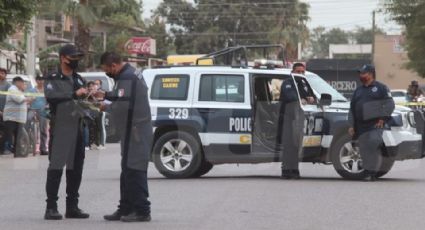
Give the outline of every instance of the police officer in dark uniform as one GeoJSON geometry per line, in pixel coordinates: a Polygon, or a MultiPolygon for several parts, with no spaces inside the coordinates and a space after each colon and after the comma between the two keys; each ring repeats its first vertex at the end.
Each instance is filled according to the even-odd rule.
{"type": "MultiPolygon", "coordinates": [[[[301,104],[312,104],[316,102],[316,99],[312,90],[305,79],[300,79],[295,83],[292,77],[282,82],[281,91],[279,102],[281,102],[278,133],[278,142],[282,144],[282,179],[300,179],[299,164],[299,159],[302,152],[302,148],[304,133],[304,122],[305,118],[303,109],[302,109],[301,104]]],[[[292,74],[305,75],[305,65],[302,63],[295,63],[292,68],[292,74]]]]}
{"type": "Polygon", "coordinates": [[[59,52],[60,64],[60,70],[56,73],[49,75],[45,82],[45,95],[51,111],[51,130],[50,153],[49,158],[50,162],[47,174],[46,188],[47,198],[47,206],[44,218],[47,220],[58,220],[62,219],[62,215],[58,212],[57,208],[58,192],[64,167],[66,166],[66,181],[67,183],[66,192],[67,193],[65,218],[88,218],[89,214],[85,213],[78,207],[79,189],[81,183],[85,151],[83,139],[82,118],[81,114],[75,100],[82,98],[87,94],[84,80],[75,71],[83,54],[73,45],[68,44],[62,47],[59,52]]]}
{"type": "Polygon", "coordinates": [[[379,170],[382,159],[381,149],[384,143],[383,140],[383,131],[388,121],[390,121],[392,112],[394,111],[395,105],[390,92],[387,86],[375,80],[376,76],[375,67],[372,65],[364,65],[359,71],[361,84],[354,92],[350,106],[349,121],[351,125],[349,129],[349,133],[353,138],[353,140],[358,140],[358,143],[360,154],[363,160],[363,169],[365,170],[366,180],[369,181],[374,181],[377,179],[376,174],[379,170]]]}
{"type": "Polygon", "coordinates": [[[100,92],[94,95],[100,99],[103,98],[113,102],[106,109],[111,111],[113,117],[117,118],[115,124],[120,133],[122,162],[121,163],[122,170],[120,180],[120,199],[118,209],[113,214],[104,216],[104,220],[115,221],[120,220],[124,222],[142,222],[151,220],[150,211],[150,205],[147,178],[147,171],[153,136],[153,131],[151,121],[151,115],[147,92],[148,88],[143,78],[139,79],[135,73],[135,69],[131,66],[123,62],[121,57],[117,54],[112,52],[106,52],[101,57],[101,66],[108,76],[115,80],[115,85],[113,91],[104,93],[100,92]]]}

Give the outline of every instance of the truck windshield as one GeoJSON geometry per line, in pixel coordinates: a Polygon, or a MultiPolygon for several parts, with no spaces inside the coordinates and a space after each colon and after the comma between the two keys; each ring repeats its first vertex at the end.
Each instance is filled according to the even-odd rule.
{"type": "Polygon", "coordinates": [[[319,96],[324,93],[332,95],[332,101],[335,102],[347,102],[348,100],[340,93],[331,86],[328,83],[318,76],[314,74],[307,74],[306,77],[311,87],[319,96]]]}

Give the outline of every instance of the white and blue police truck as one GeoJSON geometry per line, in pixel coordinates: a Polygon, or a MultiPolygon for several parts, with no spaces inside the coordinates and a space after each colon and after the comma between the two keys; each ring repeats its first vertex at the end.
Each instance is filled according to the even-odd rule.
{"type": "MultiPolygon", "coordinates": [[[[305,114],[303,150],[299,158],[301,162],[332,164],[340,176],[349,179],[361,179],[365,177],[358,148],[354,145],[347,131],[349,127],[348,121],[349,101],[315,73],[307,72],[304,76],[291,74],[289,69],[270,69],[217,66],[188,66],[186,67],[167,67],[144,70],[143,76],[149,88],[149,96],[154,128],[154,141],[152,149],[152,160],[160,173],[169,178],[180,178],[199,177],[210,171],[213,165],[232,163],[258,163],[277,162],[281,160],[282,147],[277,139],[280,101],[272,96],[272,81],[290,79],[297,81],[307,81],[304,85],[314,92],[317,104],[301,104],[305,114]]],[[[397,107],[392,116],[391,128],[384,132],[385,146],[382,146],[382,164],[378,177],[385,175],[397,160],[420,159],[424,157],[423,137],[414,129],[414,117],[409,108],[397,107]]]]}

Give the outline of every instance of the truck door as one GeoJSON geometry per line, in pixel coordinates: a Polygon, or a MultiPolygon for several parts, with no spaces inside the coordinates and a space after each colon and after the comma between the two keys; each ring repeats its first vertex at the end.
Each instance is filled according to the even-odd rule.
{"type": "Polygon", "coordinates": [[[195,92],[195,96],[193,106],[195,112],[196,110],[203,124],[202,132],[199,133],[202,142],[206,151],[206,156],[214,161],[221,161],[216,158],[226,158],[227,163],[229,157],[251,153],[251,109],[248,85],[248,75],[243,73],[239,74],[237,73],[233,74],[216,72],[218,73],[201,73],[197,78],[199,89],[195,92]]]}

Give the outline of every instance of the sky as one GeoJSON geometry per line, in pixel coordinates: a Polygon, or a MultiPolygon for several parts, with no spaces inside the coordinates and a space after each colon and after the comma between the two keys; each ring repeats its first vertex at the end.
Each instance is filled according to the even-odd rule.
{"type": "MultiPolygon", "coordinates": [[[[372,28],[372,11],[378,9],[380,4],[383,0],[300,0],[310,4],[310,20],[308,24],[308,28],[314,28],[318,26],[323,26],[327,28],[332,28],[337,27],[346,30],[352,30],[359,26],[367,28],[372,28]]],[[[384,29],[388,34],[400,34],[400,26],[390,20],[387,16],[382,13],[376,13],[376,22],[377,26],[384,29]]],[[[161,1],[162,0],[143,0],[144,6],[144,17],[148,19],[151,15],[150,11],[156,8],[161,1]]]]}

